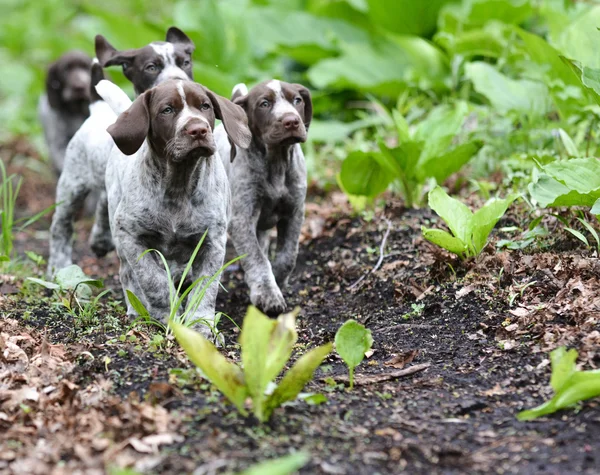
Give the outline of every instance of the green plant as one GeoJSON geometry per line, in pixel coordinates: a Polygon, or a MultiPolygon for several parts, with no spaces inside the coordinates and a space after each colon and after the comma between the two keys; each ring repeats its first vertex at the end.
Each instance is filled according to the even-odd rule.
{"type": "Polygon", "coordinates": [[[300,451],[295,453],[258,463],[239,473],[238,475],[287,475],[294,473],[308,463],[311,455],[306,452],[300,451]]]}
{"type": "Polygon", "coordinates": [[[104,287],[103,281],[98,279],[93,279],[87,276],[78,265],[71,265],[58,271],[53,282],[47,281],[42,279],[30,277],[26,279],[53,291],[58,300],[55,304],[61,305],[83,325],[87,325],[93,322],[97,313],[99,300],[108,293],[111,289],[106,289],[93,298],[92,287],[100,289],[104,287]]]}
{"type": "Polygon", "coordinates": [[[350,319],[345,322],[337,331],[335,337],[335,347],[337,352],[347,365],[349,370],[349,381],[350,389],[352,389],[354,384],[354,370],[362,361],[366,352],[370,349],[373,343],[371,332],[362,325],[354,320],[350,319]]]}
{"type": "Polygon", "coordinates": [[[516,417],[522,421],[532,419],[556,412],[561,409],[570,407],[577,403],[600,395],[600,370],[584,371],[577,370],[575,362],[579,353],[575,349],[567,350],[564,346],[551,351],[550,356],[552,371],[550,385],[554,391],[554,395],[551,400],[533,409],[522,411],[516,417]]]}
{"type": "Polygon", "coordinates": [[[421,228],[424,237],[431,242],[457,255],[462,259],[478,256],[486,245],[489,235],[496,224],[516,197],[514,195],[504,199],[494,199],[490,200],[474,213],[465,205],[456,199],[452,198],[439,186],[429,192],[429,205],[444,221],[448,226],[452,234],[440,229],[421,228]]]}
{"type": "Polygon", "coordinates": [[[422,121],[411,132],[408,122],[397,110],[392,110],[398,146],[390,147],[381,138],[378,142],[379,151],[366,152],[358,150],[350,153],[343,163],[340,174],[340,181],[345,191],[351,195],[364,196],[373,198],[385,190],[392,182],[396,183],[408,208],[420,203],[423,186],[428,179],[433,178],[440,184],[452,174],[458,171],[483,145],[480,141],[469,141],[457,146],[452,145],[460,131],[468,110],[466,103],[459,102],[454,105],[442,105],[433,109],[426,119],[422,121]]]}
{"type": "Polygon", "coordinates": [[[209,287],[229,265],[244,257],[240,256],[233,259],[226,263],[212,276],[200,276],[190,284],[182,291],[186,278],[207,235],[208,229],[198,243],[186,265],[179,281],[176,287],[166,259],[162,253],[155,249],[146,250],[139,256],[138,260],[143,258],[146,254],[153,252],[158,255],[165,269],[169,290],[169,307],[170,311],[167,320],[167,325],[162,324],[157,318],[161,316],[151,316],[139,298],[131,290],[126,290],[128,300],[139,315],[131,325],[146,324],[157,326],[169,334],[170,328],[168,324],[172,322],[192,326],[200,323],[208,326],[217,339],[219,335],[217,327],[221,314],[217,314],[213,320],[203,319],[192,319],[191,317],[199,307],[209,287]],[[185,301],[185,309],[181,310],[185,301]]]}
{"type": "Polygon", "coordinates": [[[296,398],[323,360],[333,350],[330,343],[314,348],[300,357],[272,392],[268,392],[269,387],[288,362],[297,339],[295,319],[300,309],[280,315],[277,320],[271,320],[255,307],[250,306],[244,319],[240,337],[242,368],[221,355],[214,345],[199,333],[173,320],[169,324],[177,340],[193,363],[199,367],[209,381],[234,404],[241,414],[246,416],[245,399],[251,397],[253,414],[262,422],[269,419],[274,409],[296,398]]]}

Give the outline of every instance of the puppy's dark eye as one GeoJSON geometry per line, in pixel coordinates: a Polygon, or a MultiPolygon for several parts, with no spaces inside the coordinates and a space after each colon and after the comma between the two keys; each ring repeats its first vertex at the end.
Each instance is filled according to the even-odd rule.
{"type": "Polygon", "coordinates": [[[201,106],[201,110],[209,110],[211,107],[209,103],[203,103],[201,106]]]}
{"type": "Polygon", "coordinates": [[[268,108],[270,106],[270,102],[267,100],[262,100],[264,101],[260,102],[259,107],[264,108],[268,108]]]}
{"type": "Polygon", "coordinates": [[[298,96],[294,98],[293,103],[295,105],[296,105],[302,102],[302,98],[299,96],[298,96]]]}
{"type": "Polygon", "coordinates": [[[186,67],[190,66],[191,62],[188,60],[184,60],[183,62],[183,66],[186,67]]]}
{"type": "Polygon", "coordinates": [[[167,106],[166,108],[161,111],[161,114],[165,114],[166,115],[170,114],[174,112],[174,110],[171,106],[167,106]]]}
{"type": "Polygon", "coordinates": [[[158,69],[157,68],[155,64],[148,64],[145,68],[146,71],[150,72],[154,72],[158,69]]]}

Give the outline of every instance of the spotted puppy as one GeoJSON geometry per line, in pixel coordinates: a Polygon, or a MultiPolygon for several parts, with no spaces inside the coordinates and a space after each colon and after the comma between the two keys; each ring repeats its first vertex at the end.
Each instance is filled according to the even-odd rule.
{"type": "Polygon", "coordinates": [[[70,51],[62,56],[49,67],[46,78],[45,93],[40,98],[38,104],[38,116],[43,128],[45,140],[48,148],[50,161],[58,175],[62,172],[66,147],[73,136],[90,114],[89,108],[90,102],[90,71],[92,60],[88,55],[79,51],[70,51]]]}
{"type": "Polygon", "coordinates": [[[247,150],[232,145],[222,129],[217,129],[217,142],[221,156],[225,163],[232,194],[232,216],[229,231],[237,253],[247,255],[242,261],[246,281],[250,289],[251,302],[269,314],[277,314],[283,312],[286,306],[281,290],[294,268],[297,258],[299,237],[304,217],[304,204],[307,186],[304,156],[299,143],[306,141],[308,127],[312,118],[312,103],[310,93],[304,86],[273,80],[258,84],[248,92],[243,84],[235,86],[232,100],[246,111],[253,141],[247,150]],[[274,226],[277,230],[276,255],[272,263],[269,259],[269,232],[274,226]]]}
{"type": "MultiPolygon", "coordinates": [[[[241,107],[193,82],[170,80],[140,95],[108,130],[116,145],[111,152],[106,173],[110,224],[117,253],[120,260],[120,277],[124,291],[130,290],[139,298],[154,318],[163,318],[169,314],[169,285],[163,264],[155,255],[149,254],[139,258],[146,249],[158,249],[166,259],[174,280],[178,282],[196,246],[207,230],[207,236],[186,280],[190,283],[203,276],[213,276],[224,263],[230,193],[226,174],[213,137],[215,118],[223,121],[225,134],[239,147],[248,147],[250,140],[247,119],[241,107]]],[[[218,281],[214,281],[208,289],[200,305],[193,313],[192,320],[214,318],[218,281]]],[[[128,314],[135,315],[135,310],[128,301],[128,314]]]]}
{"type": "MultiPolygon", "coordinates": [[[[107,201],[104,183],[106,164],[113,142],[105,129],[116,120],[118,113],[127,108],[131,103],[123,92],[124,98],[113,99],[115,103],[110,105],[99,99],[90,105],[91,115],[77,132],[69,144],[66,152],[64,169],[57,186],[56,207],[51,226],[50,249],[48,268],[48,275],[52,276],[56,271],[72,264],[72,251],[73,221],[85,198],[90,192],[99,192],[95,221],[90,238],[91,248],[98,257],[103,256],[114,248],[110,232],[108,220],[107,201]],[[113,111],[115,106],[117,113],[113,111]]],[[[101,66],[121,65],[125,76],[132,82],[137,95],[169,78],[192,79],[192,55],[195,45],[180,29],[173,27],[167,31],[166,42],[154,42],[142,48],[122,51],[118,51],[101,35],[97,36],[95,42],[96,55],[101,66]]],[[[102,77],[102,68],[98,76],[102,77]]]]}

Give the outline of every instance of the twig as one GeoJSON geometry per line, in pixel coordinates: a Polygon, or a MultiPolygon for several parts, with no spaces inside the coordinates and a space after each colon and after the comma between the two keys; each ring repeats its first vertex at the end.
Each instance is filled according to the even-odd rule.
{"type": "Polygon", "coordinates": [[[385,256],[384,254],[386,242],[389,235],[392,227],[392,223],[389,219],[384,217],[387,224],[387,228],[382,240],[380,247],[380,255],[378,260],[375,266],[369,271],[364,274],[356,281],[351,285],[347,289],[351,290],[354,288],[365,279],[368,275],[373,273],[377,271],[381,265],[385,256]]]}
{"type": "MultiPolygon", "coordinates": [[[[354,386],[363,386],[380,382],[386,381],[413,374],[424,370],[430,367],[431,363],[427,362],[405,368],[374,375],[356,375],[354,379],[354,386]]],[[[337,382],[341,382],[345,383],[349,382],[348,376],[341,375],[330,378],[337,382]]],[[[321,378],[321,380],[331,379],[329,378],[321,378]]]]}

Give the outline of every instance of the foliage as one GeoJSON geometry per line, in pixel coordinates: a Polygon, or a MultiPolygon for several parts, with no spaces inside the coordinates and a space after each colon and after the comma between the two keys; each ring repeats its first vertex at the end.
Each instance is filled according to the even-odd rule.
{"type": "Polygon", "coordinates": [[[28,280],[53,291],[58,301],[57,304],[62,305],[67,311],[70,314],[77,318],[82,324],[87,325],[93,320],[97,312],[99,300],[105,295],[110,292],[110,288],[100,292],[97,296],[93,297],[92,287],[100,289],[104,287],[103,281],[98,279],[94,279],[87,276],[79,266],[75,265],[71,265],[62,269],[57,272],[53,282],[37,278],[29,277],[28,280]]]}
{"type": "Polygon", "coordinates": [[[600,370],[582,371],[577,370],[575,362],[579,353],[575,349],[567,350],[564,346],[553,350],[550,354],[552,369],[550,384],[554,391],[554,395],[551,400],[533,409],[522,411],[516,416],[520,421],[529,420],[553,413],[559,410],[570,407],[581,401],[600,396],[600,370]]]}
{"type": "Polygon", "coordinates": [[[373,341],[371,331],[367,329],[362,325],[354,320],[350,319],[345,322],[338,330],[335,337],[335,347],[337,352],[347,365],[349,369],[349,379],[350,389],[352,389],[354,384],[354,370],[362,361],[366,352],[371,348],[373,341]]]}
{"type": "Polygon", "coordinates": [[[270,319],[254,307],[250,305],[244,320],[240,337],[242,368],[226,359],[212,344],[199,333],[172,320],[169,324],[177,340],[193,363],[200,368],[204,374],[236,407],[242,415],[246,416],[245,399],[251,397],[253,413],[261,422],[268,421],[274,409],[296,398],[323,360],[331,351],[332,347],[330,343],[314,348],[300,357],[272,392],[268,391],[273,381],[281,372],[288,362],[297,339],[295,327],[295,319],[299,312],[299,308],[290,313],[280,315],[277,320],[270,319]]]}
{"type": "Polygon", "coordinates": [[[442,105],[434,108],[427,117],[410,131],[408,122],[395,109],[392,113],[397,134],[396,141],[398,145],[390,148],[383,140],[378,140],[379,151],[369,152],[358,151],[351,152],[341,166],[340,180],[344,189],[351,194],[373,198],[385,190],[391,182],[397,182],[408,207],[419,203],[422,186],[428,178],[434,178],[440,183],[453,173],[457,171],[481,148],[482,143],[478,141],[469,141],[457,146],[452,145],[460,131],[468,111],[467,105],[462,101],[454,105],[442,105]]]}
{"type": "Polygon", "coordinates": [[[429,205],[444,221],[448,226],[452,234],[440,229],[431,229],[422,227],[423,236],[431,242],[457,255],[463,259],[478,256],[487,243],[488,237],[495,225],[505,212],[516,196],[512,196],[505,199],[491,199],[481,208],[474,213],[464,204],[448,195],[442,188],[437,187],[429,192],[429,205]]]}
{"type": "Polygon", "coordinates": [[[238,474],[240,475],[288,475],[302,468],[310,459],[310,454],[301,451],[292,454],[258,463],[238,474]]]}
{"type": "MultiPolygon", "coordinates": [[[[208,229],[203,235],[190,257],[176,286],[170,269],[167,260],[161,252],[155,249],[148,249],[139,256],[138,260],[142,259],[147,254],[153,252],[159,257],[165,269],[169,292],[169,314],[167,318],[167,323],[174,322],[190,326],[201,324],[208,326],[217,339],[219,335],[217,328],[219,316],[215,317],[214,322],[207,319],[193,319],[193,316],[201,304],[208,289],[228,266],[245,256],[237,257],[226,263],[212,276],[200,276],[188,286],[186,279],[207,235],[208,229]],[[184,283],[186,286],[184,291],[184,283]]],[[[160,321],[161,315],[151,315],[138,296],[128,289],[126,292],[128,301],[139,315],[133,324],[142,323],[154,325],[165,330],[168,335],[171,327],[163,325],[160,321]]]]}

